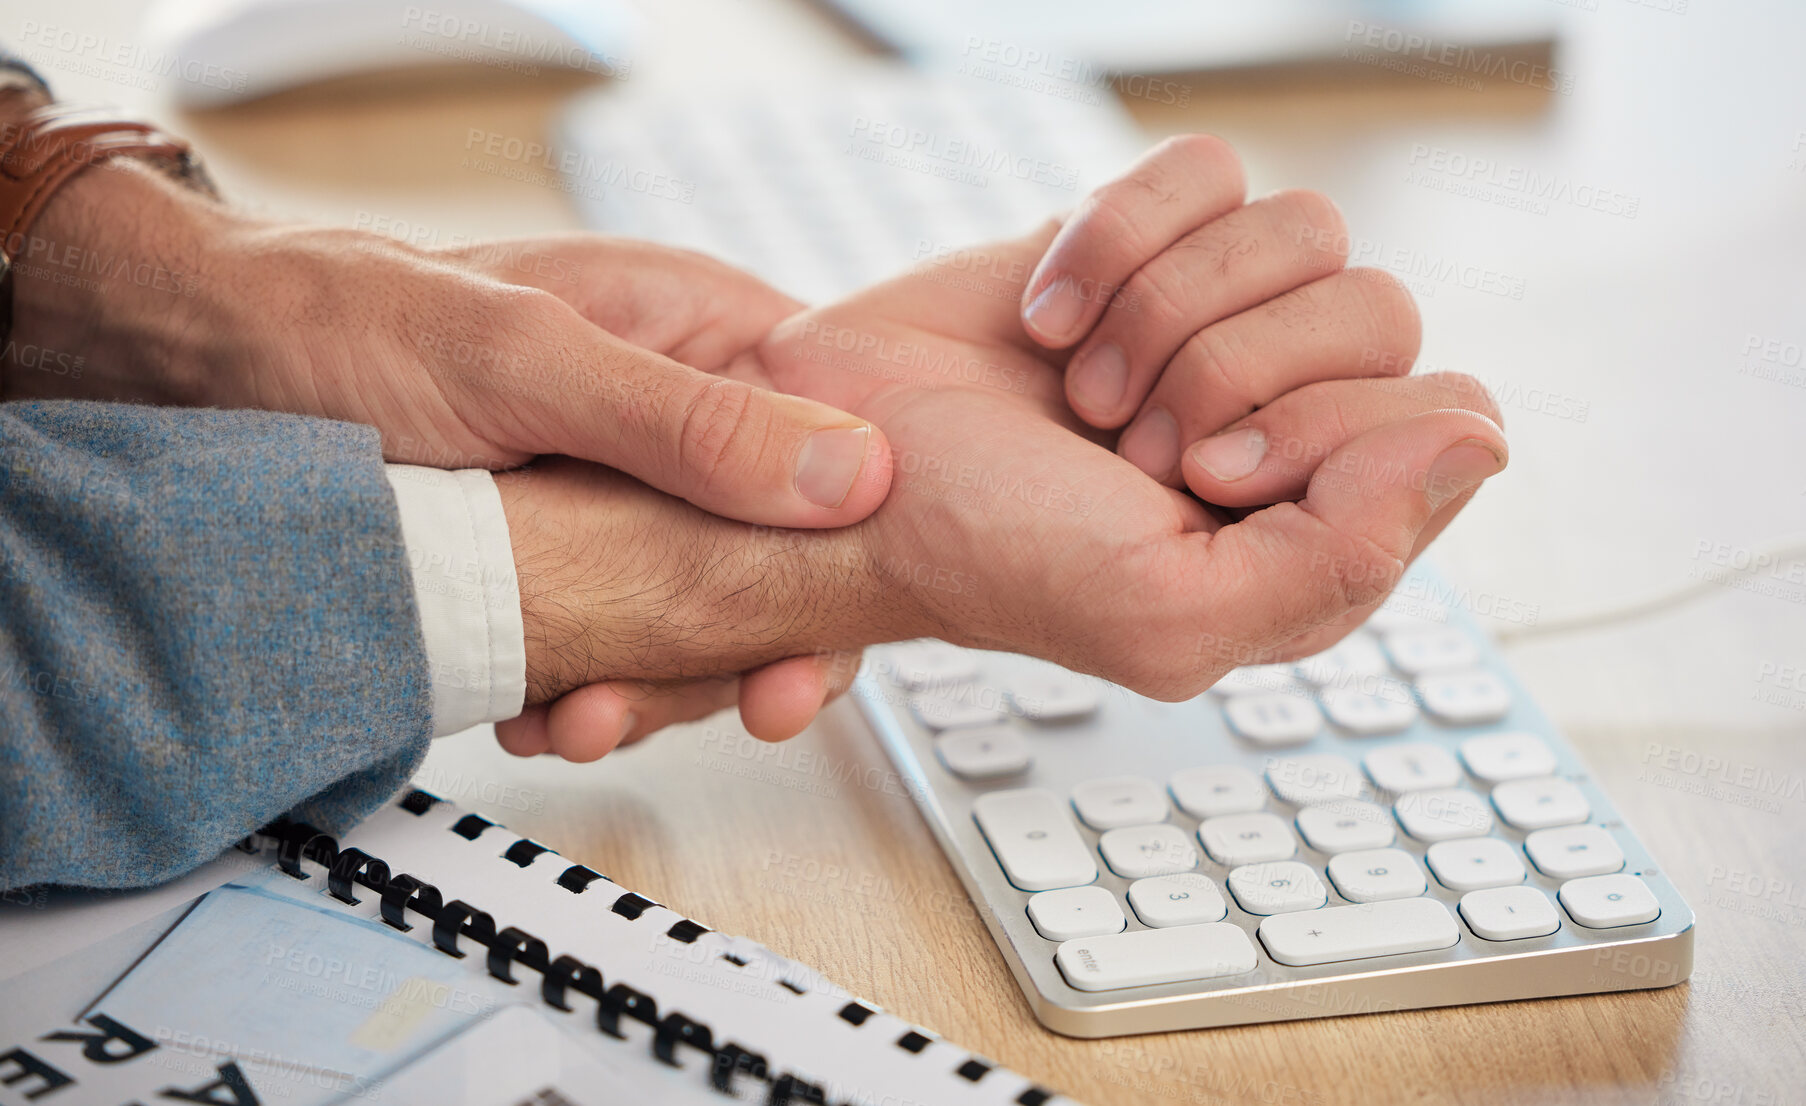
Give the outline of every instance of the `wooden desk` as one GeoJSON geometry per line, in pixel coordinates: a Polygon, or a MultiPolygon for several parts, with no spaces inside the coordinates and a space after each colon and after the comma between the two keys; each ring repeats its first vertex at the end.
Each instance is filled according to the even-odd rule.
{"type": "MultiPolygon", "coordinates": [[[[439,743],[422,782],[698,918],[812,964],[854,991],[1088,1103],[1785,1103],[1805,1100],[1806,878],[1805,696],[1765,698],[1760,665],[1805,663],[1798,596],[1730,589],[1689,608],[1623,628],[1534,641],[1513,652],[1521,671],[1563,724],[1699,914],[1694,980],[1666,990],[1090,1042],[1055,1037],[1034,1023],[977,915],[880,752],[846,706],[785,747],[754,746],[727,715],[585,767],[511,760],[478,732],[439,743]],[[1682,767],[1708,755],[1732,766],[1732,783],[1682,767]],[[1735,783],[1743,765],[1780,784],[1778,796],[1735,783]]],[[[1256,191],[1298,183],[1336,195],[1372,260],[1458,258],[1517,275],[1529,290],[1521,301],[1473,294],[1435,276],[1419,278],[1429,334],[1424,360],[1510,387],[1515,468],[1441,544],[1450,575],[1555,616],[1683,579],[1710,561],[1701,544],[1741,546],[1806,525],[1806,474],[1797,460],[1806,389],[1740,370],[1746,337],[1806,340],[1806,181],[1797,11],[1665,13],[1656,3],[1573,4],[1575,91],[1557,99],[1507,87],[1482,96],[1418,80],[1366,87],[1201,81],[1184,111],[1130,104],[1152,136],[1192,127],[1225,133],[1245,152],[1256,191]],[[1555,163],[1580,183],[1637,194],[1643,209],[1634,221],[1557,206],[1541,218],[1411,184],[1420,144],[1532,167],[1555,163]],[[1538,387],[1584,404],[1582,418],[1530,398],[1538,387]]],[[[350,83],[171,122],[201,140],[230,191],[271,208],[347,223],[402,219],[435,239],[576,227],[558,192],[454,170],[470,127],[537,137],[572,83],[530,85],[487,78],[455,85],[350,83]]],[[[779,70],[869,62],[868,52],[810,7],[787,0],[659,0],[664,40],[614,93],[626,104],[701,80],[760,80],[779,70]]],[[[67,23],[122,34],[141,0],[76,0],[67,23]]],[[[168,118],[158,95],[51,69],[67,94],[130,100],[168,118]]]]}

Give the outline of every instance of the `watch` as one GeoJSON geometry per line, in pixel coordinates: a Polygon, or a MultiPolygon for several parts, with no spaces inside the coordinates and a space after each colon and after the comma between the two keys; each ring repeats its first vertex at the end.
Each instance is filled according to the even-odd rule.
{"type": "Polygon", "coordinates": [[[202,192],[217,197],[217,191],[190,145],[146,122],[118,118],[97,110],[54,104],[31,111],[18,121],[0,124],[0,346],[7,342],[12,322],[14,268],[21,255],[31,252],[30,228],[59,187],[85,169],[116,156],[143,159],[202,192]]]}

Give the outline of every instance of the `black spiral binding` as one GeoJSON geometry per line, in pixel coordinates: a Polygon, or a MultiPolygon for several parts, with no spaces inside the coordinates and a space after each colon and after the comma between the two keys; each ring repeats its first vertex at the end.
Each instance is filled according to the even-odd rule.
{"type": "MultiPolygon", "coordinates": [[[[623,1040],[622,1018],[641,1023],[652,1030],[651,1052],[660,1062],[682,1068],[681,1050],[687,1048],[707,1058],[710,1086],[725,1095],[738,1095],[743,1081],[767,1086],[766,1106],[829,1106],[825,1090],[790,1073],[775,1072],[764,1057],[732,1042],[718,1042],[708,1026],[676,1011],[659,1012],[655,998],[624,983],[605,981],[599,968],[566,954],[553,958],[544,941],[514,926],[498,929],[494,916],[461,899],[445,902],[437,887],[408,874],[391,875],[389,864],[356,848],[340,849],[336,838],[304,824],[281,820],[259,831],[276,842],[278,868],[295,879],[308,879],[302,863],[310,860],[326,869],[328,894],[347,905],[361,902],[354,891],[361,886],[379,897],[382,921],[400,931],[414,928],[404,917],[410,911],[431,923],[431,944],[450,957],[465,958],[464,938],[484,950],[487,972],[501,982],[518,986],[515,965],[539,973],[541,999],[558,1010],[572,1012],[572,993],[594,1000],[597,1030],[623,1040]]],[[[604,876],[582,865],[570,865],[558,878],[557,885],[574,894],[582,893],[604,876]]],[[[630,892],[619,895],[610,910],[634,921],[657,903],[630,892]]],[[[523,868],[549,849],[523,838],[502,855],[523,868]]],[[[414,789],[398,802],[404,810],[420,817],[442,800],[428,792],[414,789]]],[[[471,813],[450,827],[458,836],[473,841],[495,823],[471,813]]],[[[684,918],[666,930],[673,939],[690,944],[709,929],[684,918]]],[[[973,1056],[954,1071],[962,1079],[978,1083],[991,1069],[990,1063],[973,1056]]],[[[859,1002],[848,1002],[838,1014],[853,1027],[862,1026],[875,1011],[859,1002]]],[[[920,1054],[932,1039],[912,1029],[895,1041],[896,1048],[920,1054]]],[[[1042,1106],[1053,1098],[1051,1092],[1032,1086],[1013,1100],[1020,1106],[1042,1106]]],[[[742,967],[747,961],[724,951],[721,958],[742,967]]],[[[805,990],[782,978],[778,982],[799,995],[805,990]]]]}

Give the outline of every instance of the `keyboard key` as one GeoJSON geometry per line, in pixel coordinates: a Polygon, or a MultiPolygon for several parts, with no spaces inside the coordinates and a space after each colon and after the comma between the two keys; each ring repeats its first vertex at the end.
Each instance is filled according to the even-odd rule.
{"type": "Polygon", "coordinates": [[[1312,848],[1331,854],[1357,850],[1382,848],[1391,845],[1395,837],[1393,818],[1388,811],[1371,803],[1358,800],[1339,800],[1301,809],[1296,818],[1298,830],[1312,848]]]}
{"type": "Polygon", "coordinates": [[[1565,880],[1613,873],[1621,870],[1625,860],[1622,850],[1607,831],[1596,825],[1575,825],[1537,830],[1528,834],[1525,841],[1525,850],[1539,871],[1553,878],[1565,880]]]}
{"type": "Polygon", "coordinates": [[[1591,816],[1590,805],[1582,792],[1570,782],[1554,777],[1509,781],[1495,786],[1492,793],[1493,802],[1502,817],[1510,824],[1522,830],[1532,830],[1586,822],[1591,816]]]}
{"type": "Polygon", "coordinates": [[[1086,781],[1075,786],[1072,793],[1073,803],[1081,819],[1095,830],[1103,831],[1129,826],[1148,825],[1165,821],[1169,812],[1166,796],[1156,784],[1143,778],[1124,776],[1086,781]]]}
{"type": "Polygon", "coordinates": [[[1478,664],[1481,658],[1479,646],[1472,636],[1458,628],[1434,628],[1397,630],[1386,635],[1384,641],[1386,650],[1399,670],[1413,676],[1468,669],[1478,664]]]}
{"type": "Polygon", "coordinates": [[[1510,711],[1511,694],[1503,679],[1493,673],[1485,671],[1469,671],[1455,674],[1424,676],[1417,681],[1416,687],[1426,710],[1440,721],[1452,725],[1478,725],[1499,721],[1510,711]]]}
{"type": "Polygon", "coordinates": [[[1093,681],[1055,668],[1045,672],[1013,679],[1008,694],[1013,711],[1028,720],[1044,723],[1076,720],[1092,714],[1099,704],[1099,693],[1093,681]]]}
{"type": "Polygon", "coordinates": [[[1532,734],[1516,733],[1503,733],[1470,738],[1460,745],[1461,756],[1469,771],[1478,778],[1493,783],[1511,780],[1551,775],[1558,769],[1554,753],[1542,739],[1532,734]]]}
{"type": "Polygon", "coordinates": [[[1511,886],[1472,891],[1463,896],[1459,904],[1460,916],[1477,936],[1490,941],[1510,941],[1550,935],[1558,930],[1560,922],[1553,905],[1542,891],[1530,886],[1511,886]]]}
{"type": "Polygon", "coordinates": [[[1296,853],[1296,839],[1285,821],[1270,812],[1253,813],[1223,816],[1205,820],[1199,825],[1198,838],[1210,856],[1219,863],[1229,867],[1266,861],[1287,860],[1296,853]]]}
{"type": "Polygon", "coordinates": [[[1421,841],[1434,842],[1458,838],[1483,836],[1491,831],[1493,823],[1492,812],[1483,799],[1466,789],[1451,788],[1407,793],[1394,804],[1394,810],[1405,832],[1421,841]]]}
{"type": "Polygon", "coordinates": [[[1322,715],[1314,701],[1300,695],[1276,693],[1233,697],[1226,702],[1223,709],[1228,724],[1235,733],[1259,745],[1278,746],[1301,744],[1316,736],[1322,729],[1322,715]]]}
{"type": "Polygon", "coordinates": [[[1363,762],[1368,775],[1376,786],[1382,790],[1400,794],[1412,791],[1453,787],[1461,782],[1461,769],[1453,756],[1443,748],[1428,743],[1414,742],[1382,747],[1367,755],[1363,762]]]}
{"type": "Polygon", "coordinates": [[[1234,868],[1229,874],[1227,882],[1231,892],[1242,909],[1250,914],[1268,915],[1317,909],[1327,903],[1327,890],[1313,868],[1297,861],[1276,861],[1234,868]]]}
{"type": "Polygon", "coordinates": [[[908,700],[910,710],[922,725],[937,730],[991,725],[1003,721],[1006,715],[1001,707],[989,701],[995,695],[969,683],[929,692],[913,693],[908,700]]]}
{"type": "Polygon", "coordinates": [[[1012,884],[1025,891],[1040,891],[1090,884],[1099,876],[1091,851],[1079,835],[1065,803],[1050,792],[1038,788],[989,792],[978,797],[973,804],[974,817],[1012,884]]]}
{"type": "Polygon", "coordinates": [[[1169,789],[1179,807],[1194,818],[1203,819],[1229,814],[1258,811],[1266,804],[1266,791],[1256,774],[1243,768],[1231,766],[1212,766],[1186,769],[1174,774],[1169,781],[1169,789]]]}
{"type": "Polygon", "coordinates": [[[1041,936],[1049,940],[1062,941],[1120,932],[1126,928],[1126,918],[1114,895],[1103,887],[1092,885],[1039,892],[1029,898],[1027,909],[1030,919],[1041,936]]]}
{"type": "Polygon", "coordinates": [[[1283,801],[1302,806],[1342,799],[1358,799],[1367,792],[1366,781],[1354,764],[1340,756],[1323,754],[1286,758],[1269,758],[1266,775],[1274,794],[1283,801]]]}
{"type": "Polygon", "coordinates": [[[1580,878],[1564,883],[1557,893],[1562,905],[1577,924],[1590,928],[1612,928],[1651,922],[1659,916],[1660,908],[1653,894],[1638,876],[1625,873],[1580,878]]]}
{"type": "Polygon", "coordinates": [[[1010,727],[1001,725],[952,730],[939,735],[933,740],[936,754],[946,768],[955,775],[967,780],[987,780],[1017,774],[1027,770],[1031,763],[1029,744],[1023,735],[1010,727]]]}
{"type": "Polygon", "coordinates": [[[1332,858],[1327,867],[1327,874],[1343,897],[1357,903],[1369,903],[1393,899],[1414,898],[1424,894],[1427,886],[1421,868],[1410,854],[1394,847],[1367,851],[1342,853],[1332,858]]]}
{"type": "Polygon", "coordinates": [[[978,674],[978,657],[971,651],[937,641],[919,641],[898,644],[887,650],[886,657],[891,667],[892,680],[908,690],[920,690],[933,686],[944,686],[966,682],[978,674]]]}
{"type": "Polygon", "coordinates": [[[1264,665],[1246,666],[1232,670],[1210,688],[1211,693],[1223,697],[1284,693],[1304,695],[1304,690],[1293,677],[1290,664],[1270,664],[1264,665]]]}
{"type": "Polygon", "coordinates": [[[1460,931],[1445,905],[1433,899],[1417,898],[1337,907],[1265,918],[1257,931],[1271,958],[1285,965],[1302,966],[1440,949],[1456,944],[1460,931]]]}
{"type": "Polygon", "coordinates": [[[1399,732],[1413,724],[1419,718],[1419,710],[1408,686],[1396,681],[1386,680],[1378,683],[1376,691],[1374,682],[1370,681],[1362,688],[1342,688],[1321,692],[1324,711],[1335,724],[1359,736],[1368,736],[1399,732]]]}
{"type": "Polygon", "coordinates": [[[1229,923],[1138,930],[1065,942],[1056,950],[1055,961],[1065,978],[1077,990],[1098,991],[1246,974],[1255,968],[1256,956],[1251,940],[1239,926],[1229,923]]]}
{"type": "Polygon", "coordinates": [[[1226,916],[1227,908],[1224,898],[1214,882],[1204,875],[1196,873],[1184,873],[1137,880],[1128,888],[1128,900],[1138,918],[1147,926],[1161,928],[1221,921],[1226,916]]]}
{"type": "Polygon", "coordinates": [[[1514,848],[1504,840],[1488,837],[1442,841],[1431,845],[1426,851],[1426,861],[1439,882],[1454,891],[1462,892],[1520,884],[1527,878],[1527,871],[1514,848]]]}
{"type": "Polygon", "coordinates": [[[1106,863],[1113,872],[1126,879],[1139,879],[1190,871],[1198,866],[1200,858],[1190,836],[1178,827],[1167,823],[1138,826],[1110,830],[1100,837],[1099,848],[1106,863]]]}
{"type": "Polygon", "coordinates": [[[1339,688],[1355,686],[1366,677],[1385,676],[1389,671],[1388,661],[1375,640],[1366,633],[1356,632],[1324,651],[1301,660],[1292,667],[1297,678],[1320,687],[1339,688]]]}

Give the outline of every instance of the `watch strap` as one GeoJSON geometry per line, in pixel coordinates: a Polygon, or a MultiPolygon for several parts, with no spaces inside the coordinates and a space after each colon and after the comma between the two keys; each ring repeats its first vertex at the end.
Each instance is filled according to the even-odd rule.
{"type": "Polygon", "coordinates": [[[208,194],[217,193],[189,144],[146,122],[118,118],[97,110],[54,104],[31,111],[21,121],[0,125],[0,343],[5,341],[11,328],[13,269],[21,253],[28,252],[30,228],[58,189],[82,170],[113,157],[128,156],[145,160],[208,194]]]}

